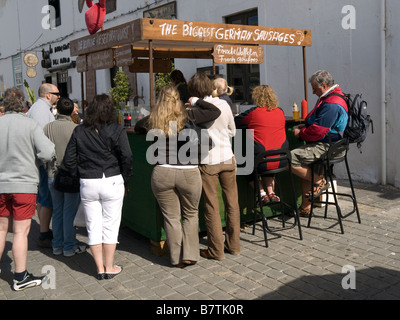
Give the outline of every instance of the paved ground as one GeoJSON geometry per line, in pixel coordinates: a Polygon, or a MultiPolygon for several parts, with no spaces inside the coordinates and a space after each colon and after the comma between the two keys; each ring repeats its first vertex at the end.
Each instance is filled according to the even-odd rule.
{"type": "MultiPolygon", "coordinates": [[[[322,300],[333,299],[370,300],[385,299],[400,300],[400,190],[389,186],[356,184],[362,223],[357,222],[354,214],[344,221],[345,234],[341,234],[335,219],[334,209],[329,209],[328,219],[322,219],[322,208],[315,209],[317,216],[313,218],[311,228],[306,228],[306,219],[302,218],[303,241],[299,240],[297,229],[280,232],[280,236],[269,235],[269,248],[264,247],[263,233],[259,224],[256,229],[256,234],[252,236],[252,227],[243,228],[241,234],[242,252],[237,256],[227,255],[224,261],[210,261],[202,258],[196,265],[181,269],[170,267],[168,254],[160,257],[151,254],[148,240],[122,226],[115,261],[124,267],[124,272],[111,280],[98,281],[95,277],[95,266],[90,253],[67,258],[53,255],[50,249],[37,248],[38,227],[37,218],[33,221],[30,237],[28,260],[28,270],[37,275],[49,272],[53,279],[45,285],[17,292],[11,290],[13,268],[10,235],[6,244],[6,248],[0,267],[0,300],[151,300],[168,305],[168,301],[185,301],[222,300],[226,303],[242,301],[280,299],[322,300]]],[[[85,229],[79,228],[78,232],[80,241],[86,241],[85,229]]],[[[350,190],[339,181],[340,191],[345,192],[350,190]]],[[[342,207],[349,207],[350,203],[342,198],[342,207]]],[[[206,238],[202,237],[200,247],[206,247],[206,238]]],[[[169,312],[160,308],[159,312],[169,312]]]]}

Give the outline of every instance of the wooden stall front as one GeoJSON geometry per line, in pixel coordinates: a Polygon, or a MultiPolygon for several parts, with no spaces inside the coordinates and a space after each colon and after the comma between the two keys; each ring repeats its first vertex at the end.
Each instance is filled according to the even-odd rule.
{"type": "MultiPolygon", "coordinates": [[[[77,72],[86,72],[92,82],[95,70],[110,68],[114,66],[129,66],[131,72],[148,72],[150,84],[150,107],[154,104],[153,86],[154,82],[153,76],[155,72],[169,71],[164,67],[170,65],[170,59],[179,58],[209,59],[221,63],[261,63],[263,59],[253,60],[256,53],[259,58],[263,48],[258,45],[276,45],[295,46],[303,48],[303,60],[305,98],[307,101],[307,81],[305,48],[311,45],[311,31],[306,29],[280,28],[187,21],[156,19],[141,18],[131,22],[71,41],[70,46],[71,56],[77,56],[77,72]]],[[[97,93],[94,86],[86,81],[86,88],[91,89],[86,91],[86,100],[90,100],[91,96],[97,93]]]]}
{"type": "MultiPolygon", "coordinates": [[[[127,66],[131,72],[142,72],[149,73],[150,96],[150,109],[154,104],[154,73],[166,73],[171,71],[171,58],[212,59],[215,71],[215,63],[238,64],[261,64],[264,59],[263,48],[258,45],[281,45],[301,47],[304,76],[304,99],[307,100],[306,47],[311,45],[311,31],[303,29],[281,28],[185,21],[141,18],[128,23],[71,41],[70,46],[71,56],[77,56],[77,71],[85,74],[86,83],[82,83],[82,100],[90,101],[96,93],[96,70],[127,66]]],[[[124,202],[122,222],[130,228],[156,242],[165,240],[160,211],[151,190],[150,181],[152,166],[148,164],[145,157],[149,142],[145,140],[145,136],[136,134],[130,130],[127,131],[133,154],[133,176],[130,182],[130,193],[124,202]]],[[[241,219],[247,221],[251,220],[252,192],[243,176],[238,176],[238,185],[240,197],[241,219]]],[[[200,231],[204,231],[203,208],[199,207],[200,231]]],[[[221,195],[221,219],[225,227],[224,209],[221,195]]],[[[291,148],[296,147],[299,143],[292,139],[290,142],[291,148]]],[[[294,123],[291,119],[287,124],[287,129],[293,127],[294,123]]]]}

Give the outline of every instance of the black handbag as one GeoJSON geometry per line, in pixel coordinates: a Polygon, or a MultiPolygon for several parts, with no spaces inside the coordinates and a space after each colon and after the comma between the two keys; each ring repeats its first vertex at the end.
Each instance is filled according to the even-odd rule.
{"type": "Polygon", "coordinates": [[[76,193],[80,192],[80,184],[79,177],[75,176],[72,176],[70,172],[61,168],[58,168],[58,170],[55,175],[54,184],[54,186],[55,190],[66,193],[76,193]]]}

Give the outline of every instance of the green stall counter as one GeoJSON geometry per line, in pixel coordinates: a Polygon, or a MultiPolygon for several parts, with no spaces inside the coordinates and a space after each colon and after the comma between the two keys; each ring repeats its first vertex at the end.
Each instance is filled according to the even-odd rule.
{"type": "MultiPolygon", "coordinates": [[[[151,240],[158,242],[166,240],[163,225],[163,218],[155,198],[151,189],[151,177],[153,166],[146,161],[146,152],[151,142],[146,140],[146,135],[134,133],[132,129],[127,129],[129,141],[132,150],[133,158],[133,174],[129,183],[129,192],[127,196],[124,200],[122,215],[122,224],[132,230],[151,240]]],[[[254,194],[245,177],[237,175],[237,182],[241,215],[241,223],[252,222],[254,218],[252,210],[254,194]]],[[[290,120],[286,120],[287,134],[290,147],[293,148],[301,144],[291,133],[291,129],[297,122],[290,120]]],[[[199,232],[206,231],[204,216],[204,206],[202,200],[199,206],[199,232]]],[[[280,206],[264,207],[264,214],[269,217],[280,214],[280,206]]],[[[225,217],[225,213],[221,190],[220,187],[218,193],[220,201],[220,212],[222,225],[224,228],[226,224],[225,217]]],[[[292,204],[292,194],[283,192],[279,196],[288,203],[292,204]]],[[[295,177],[296,193],[298,197],[298,201],[301,201],[300,192],[300,181],[295,177]]],[[[289,177],[286,172],[281,174],[282,184],[284,186],[289,184],[289,177]]]]}

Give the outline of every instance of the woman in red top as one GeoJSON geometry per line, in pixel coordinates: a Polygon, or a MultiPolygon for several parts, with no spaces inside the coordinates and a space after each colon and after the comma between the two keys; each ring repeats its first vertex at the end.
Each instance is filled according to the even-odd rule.
{"type": "MultiPolygon", "coordinates": [[[[254,88],[252,92],[252,97],[256,107],[251,108],[235,117],[235,121],[237,128],[244,129],[254,129],[254,157],[263,152],[268,150],[288,147],[288,142],[286,138],[285,123],[285,116],[283,110],[278,107],[278,99],[273,89],[267,85],[261,85],[254,88]]],[[[260,183],[260,188],[263,204],[280,201],[279,197],[274,192],[274,184],[275,186],[274,175],[262,175],[263,182],[267,190],[266,192],[260,183]]],[[[280,162],[271,162],[267,164],[267,168],[259,168],[260,170],[280,168],[286,166],[288,163],[280,162]]],[[[251,174],[249,178],[251,185],[254,178],[251,174]]]]}

